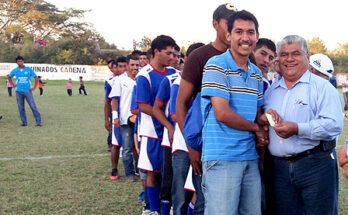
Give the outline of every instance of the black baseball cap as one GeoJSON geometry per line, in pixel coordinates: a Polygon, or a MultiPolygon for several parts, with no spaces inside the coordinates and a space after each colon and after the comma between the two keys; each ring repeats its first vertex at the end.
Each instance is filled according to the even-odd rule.
{"type": "Polygon", "coordinates": [[[221,19],[221,18],[226,19],[228,20],[231,15],[238,10],[237,9],[237,8],[231,4],[230,3],[226,3],[221,5],[214,11],[213,16],[213,20],[217,20],[217,21],[221,19]]]}

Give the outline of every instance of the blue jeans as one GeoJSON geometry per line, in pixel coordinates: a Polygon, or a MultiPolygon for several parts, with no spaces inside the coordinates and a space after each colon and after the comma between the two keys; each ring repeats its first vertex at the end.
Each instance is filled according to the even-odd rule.
{"type": "Polygon", "coordinates": [[[32,111],[36,121],[37,126],[42,124],[41,120],[41,116],[36,106],[36,105],[32,92],[17,92],[16,90],[16,96],[19,112],[21,120],[23,124],[27,125],[27,119],[25,109],[25,105],[24,100],[26,99],[32,111]]]}
{"type": "Polygon", "coordinates": [[[294,162],[289,162],[276,157],[274,159],[274,170],[275,172],[274,179],[275,187],[274,185],[276,200],[278,214],[287,215],[303,214],[310,215],[328,215],[337,214],[338,181],[337,158],[334,150],[316,152],[294,162]]]}
{"type": "Polygon", "coordinates": [[[122,144],[123,149],[122,152],[122,159],[124,166],[125,171],[125,175],[126,177],[130,177],[135,176],[133,161],[133,142],[134,144],[133,137],[133,129],[131,128],[127,125],[123,125],[121,126],[122,144]]]}
{"type": "Polygon", "coordinates": [[[180,150],[175,152],[174,152],[172,157],[173,157],[172,163],[173,171],[172,194],[173,215],[177,215],[186,214],[187,212],[188,206],[192,198],[193,194],[193,192],[184,189],[184,187],[189,169],[190,165],[190,159],[188,153],[184,151],[180,150]]]}
{"type": "Polygon", "coordinates": [[[202,188],[202,177],[198,175],[197,176],[193,170],[192,172],[193,176],[192,176],[194,188],[195,188],[197,199],[194,208],[194,215],[203,215],[204,213],[205,208],[204,203],[205,205],[205,200],[202,188]]]}
{"type": "Polygon", "coordinates": [[[211,161],[207,161],[203,163],[203,176],[202,185],[205,198],[205,214],[209,215],[213,214],[226,215],[236,215],[240,214],[261,215],[261,188],[260,175],[258,165],[258,159],[249,161],[225,161],[221,160],[211,161]]]}
{"type": "Polygon", "coordinates": [[[347,92],[343,93],[343,94],[345,102],[344,110],[348,110],[348,92],[347,92]]]}

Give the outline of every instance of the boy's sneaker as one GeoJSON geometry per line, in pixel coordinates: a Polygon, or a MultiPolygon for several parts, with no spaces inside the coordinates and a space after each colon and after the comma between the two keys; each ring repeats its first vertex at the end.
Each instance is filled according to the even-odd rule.
{"type": "Polygon", "coordinates": [[[112,171],[110,177],[111,180],[117,180],[119,177],[117,169],[112,169],[112,171]]]}

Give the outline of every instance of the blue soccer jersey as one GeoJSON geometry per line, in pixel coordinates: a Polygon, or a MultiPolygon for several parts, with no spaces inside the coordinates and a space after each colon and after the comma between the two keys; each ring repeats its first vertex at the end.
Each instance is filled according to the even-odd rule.
{"type": "MultiPolygon", "coordinates": [[[[169,67],[163,72],[156,71],[151,65],[147,65],[140,70],[137,76],[136,81],[137,88],[136,97],[136,103],[145,103],[149,104],[153,107],[157,93],[158,93],[161,81],[167,76],[177,73],[177,71],[173,68],[169,67]]],[[[162,139],[163,135],[163,125],[155,118],[150,116],[143,112],[140,112],[140,127],[139,132],[140,136],[143,136],[156,139],[162,139]]]]}
{"type": "MultiPolygon", "coordinates": [[[[176,73],[165,77],[161,82],[158,92],[156,96],[156,100],[158,100],[164,103],[165,105],[164,111],[165,115],[168,119],[169,122],[173,125],[174,125],[174,123],[169,113],[170,100],[170,96],[171,88],[175,80],[179,75],[179,73],[176,73]]],[[[165,147],[171,147],[171,143],[169,139],[168,129],[164,128],[162,144],[161,145],[165,147]]]]}

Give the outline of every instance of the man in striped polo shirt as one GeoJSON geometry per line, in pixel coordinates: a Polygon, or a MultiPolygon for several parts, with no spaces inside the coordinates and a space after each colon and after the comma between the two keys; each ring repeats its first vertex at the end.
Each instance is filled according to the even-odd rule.
{"type": "Polygon", "coordinates": [[[267,144],[267,135],[263,128],[255,122],[261,114],[261,107],[263,103],[263,91],[262,72],[247,59],[254,49],[259,36],[258,29],[258,23],[253,14],[243,10],[233,13],[228,21],[228,32],[225,37],[231,42],[231,47],[225,53],[215,56],[208,60],[205,66],[202,83],[201,103],[204,125],[202,133],[203,143],[202,157],[203,169],[202,185],[205,198],[205,214],[251,214],[256,215],[261,214],[261,190],[260,175],[258,167],[258,156],[255,146],[255,135],[262,144],[267,144]]]}

